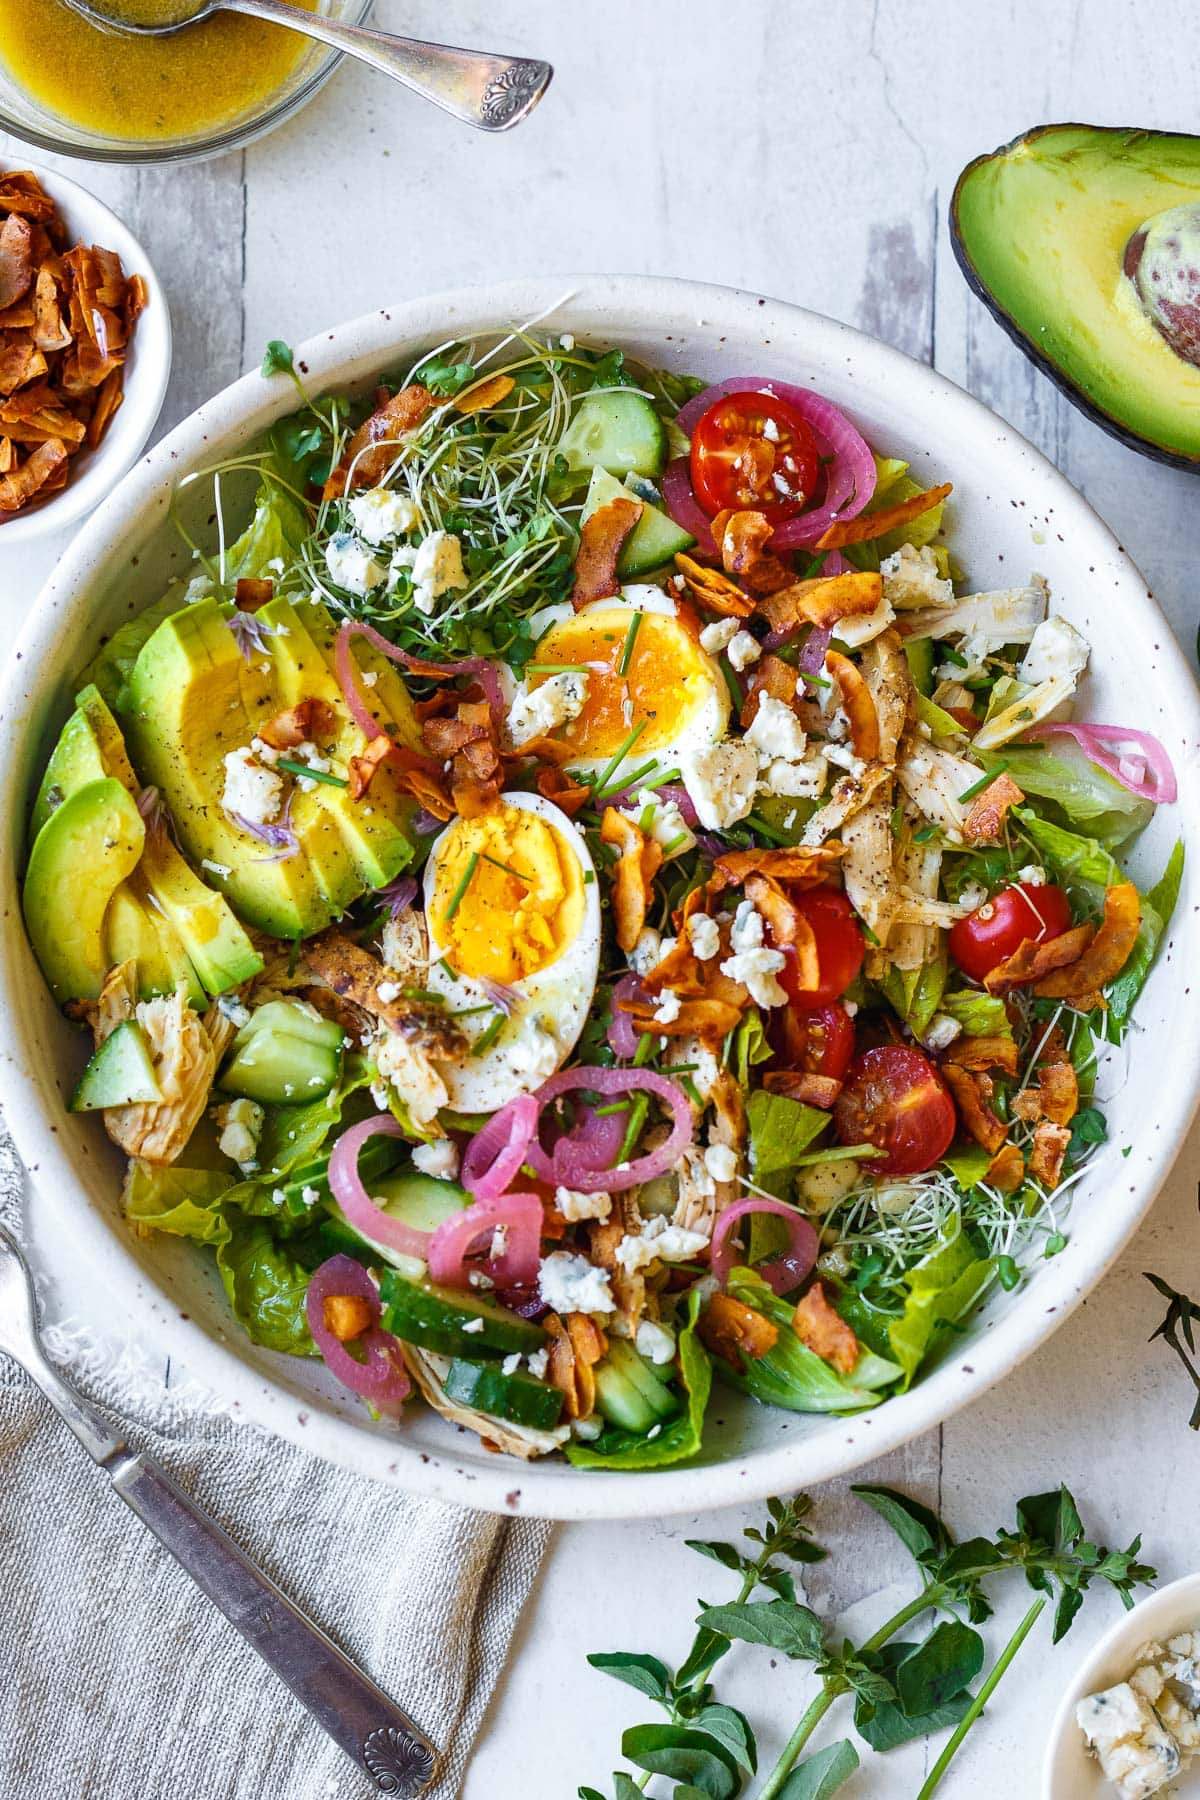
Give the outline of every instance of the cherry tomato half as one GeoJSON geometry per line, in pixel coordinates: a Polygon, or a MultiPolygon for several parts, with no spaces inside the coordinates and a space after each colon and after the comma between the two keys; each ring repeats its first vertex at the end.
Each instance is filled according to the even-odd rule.
{"type": "Polygon", "coordinates": [[[957,965],[967,975],[981,982],[1028,938],[1038,942],[1060,935],[1071,927],[1070,903],[1064,891],[1056,885],[1020,883],[999,892],[966,918],[955,923],[949,933],[949,951],[957,965]]]}
{"type": "Polygon", "coordinates": [[[773,1009],[769,1017],[769,1037],[782,1066],[840,1080],[853,1057],[855,1041],[855,1028],[851,1016],[842,1004],[836,1002],[803,1011],[790,1006],[773,1009]]]}
{"type": "Polygon", "coordinates": [[[793,1008],[803,1012],[824,1006],[841,996],[859,973],[865,953],[865,941],[853,909],[843,893],[833,888],[817,888],[795,895],[792,902],[797,912],[806,918],[815,935],[819,975],[818,985],[812,989],[800,989],[795,958],[791,955],[778,977],[793,1008]]]}
{"type": "Polygon", "coordinates": [[[887,1175],[911,1175],[929,1168],[946,1152],[955,1135],[957,1119],[953,1100],[935,1067],[920,1053],[902,1046],[888,1045],[866,1051],[852,1062],[833,1110],[836,1134],[843,1145],[872,1143],[884,1153],[869,1165],[874,1172],[887,1175]]]}
{"type": "Polygon", "coordinates": [[[819,457],[816,441],[803,416],[783,399],[750,391],[723,395],[700,418],[692,435],[690,461],[692,483],[698,502],[711,517],[725,509],[755,509],[776,525],[800,512],[812,500],[818,479],[819,457]]]}

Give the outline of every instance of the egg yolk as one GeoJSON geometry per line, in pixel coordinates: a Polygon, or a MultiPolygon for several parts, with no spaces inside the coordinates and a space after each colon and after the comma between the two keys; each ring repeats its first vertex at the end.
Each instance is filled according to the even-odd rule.
{"type": "MultiPolygon", "coordinates": [[[[537,643],[536,664],[598,665],[588,673],[586,701],[577,717],[556,733],[581,758],[603,759],[614,755],[636,725],[646,724],[636,744],[639,757],[676,743],[695,712],[716,688],[712,667],[694,636],[679,618],[655,613],[636,614],[626,609],[596,609],[554,625],[537,643]],[[623,676],[618,671],[632,623],[641,618],[623,676]]],[[[528,679],[531,688],[550,677],[531,674],[528,679]]]]}
{"type": "Polygon", "coordinates": [[[584,911],[583,869],[577,854],[554,827],[536,813],[504,804],[478,817],[454,821],[438,853],[431,916],[434,934],[452,967],[463,976],[512,984],[551,964],[580,933],[584,911]]]}

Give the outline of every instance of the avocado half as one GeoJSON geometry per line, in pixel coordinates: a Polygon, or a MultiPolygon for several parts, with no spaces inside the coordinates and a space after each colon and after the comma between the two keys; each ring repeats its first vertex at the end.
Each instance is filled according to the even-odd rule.
{"type": "Polygon", "coordinates": [[[1041,126],[967,165],[957,181],[950,207],[951,244],[967,281],[1010,336],[1080,409],[1124,443],[1149,456],[1182,468],[1200,468],[1200,360],[1191,360],[1169,341],[1195,352],[1200,335],[1200,136],[1066,123],[1041,126]],[[1166,291],[1184,325],[1174,331],[1154,302],[1166,291]]]}

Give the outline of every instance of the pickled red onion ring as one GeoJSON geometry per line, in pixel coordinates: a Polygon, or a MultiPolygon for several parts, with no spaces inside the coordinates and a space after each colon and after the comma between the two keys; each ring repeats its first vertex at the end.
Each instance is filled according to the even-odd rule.
{"type": "Polygon", "coordinates": [[[711,1242],[711,1270],[723,1287],[737,1258],[731,1239],[735,1225],[748,1214],[761,1213],[781,1217],[787,1222],[791,1242],[788,1249],[758,1266],[757,1273],[778,1296],[798,1287],[815,1265],[819,1251],[819,1239],[813,1226],[792,1207],[776,1200],[755,1197],[738,1202],[724,1210],[716,1221],[711,1242]]]}
{"type": "Polygon", "coordinates": [[[363,1144],[375,1135],[403,1136],[402,1127],[389,1115],[378,1115],[356,1124],[338,1138],[329,1161],[328,1179],[331,1192],[350,1225],[374,1242],[384,1244],[402,1254],[422,1259],[427,1256],[430,1234],[415,1228],[383,1211],[366,1192],[358,1172],[358,1157],[363,1144]]]}
{"type": "Polygon", "coordinates": [[[539,1108],[534,1095],[520,1095],[509,1101],[494,1114],[468,1144],[462,1160],[460,1180],[478,1202],[490,1200],[502,1194],[526,1160],[526,1151],[535,1131],[539,1108]]]}
{"type": "Polygon", "coordinates": [[[1178,798],[1177,778],[1167,751],[1156,737],[1140,730],[1108,725],[1053,722],[1031,727],[1026,736],[1040,740],[1057,735],[1072,738],[1088,757],[1122,786],[1139,797],[1157,803],[1173,804],[1178,798]],[[1115,753],[1105,747],[1106,742],[1136,747],[1132,753],[1115,753]]]}
{"type": "Polygon", "coordinates": [[[587,1089],[606,1097],[646,1092],[660,1100],[672,1116],[672,1128],[666,1140],[650,1153],[619,1167],[601,1166],[600,1155],[588,1156],[589,1149],[599,1153],[606,1147],[603,1143],[587,1144],[572,1135],[563,1137],[547,1153],[535,1131],[526,1152],[525,1161],[541,1179],[582,1192],[615,1192],[634,1187],[672,1170],[694,1135],[691,1106],[682,1088],[666,1077],[650,1070],[585,1067],[561,1071],[549,1079],[534,1096],[542,1110],[570,1090],[587,1089]]]}
{"type": "Polygon", "coordinates": [[[345,1254],[334,1256],[321,1265],[310,1278],[305,1301],[306,1316],[311,1335],[331,1373],[347,1387],[382,1411],[397,1412],[411,1390],[411,1382],[403,1363],[398,1340],[377,1325],[381,1310],[378,1292],[365,1267],[345,1254]],[[324,1324],[324,1301],[335,1296],[351,1296],[364,1299],[372,1310],[372,1325],[356,1341],[365,1353],[365,1360],[359,1363],[324,1324]]]}
{"type": "MultiPolygon", "coordinates": [[[[340,687],[348,709],[369,742],[380,734],[381,728],[364,701],[356,679],[349,648],[354,637],[364,637],[383,655],[412,672],[438,679],[468,675],[477,679],[486,697],[495,727],[499,733],[505,717],[505,706],[498,671],[490,660],[482,657],[464,658],[452,664],[438,663],[412,655],[393,644],[374,628],[360,621],[346,620],[339,629],[335,646],[335,667],[340,687]]],[[[434,759],[429,759],[431,769],[440,770],[441,765],[434,759]]]]}
{"type": "Polygon", "coordinates": [[[620,977],[612,989],[611,1002],[611,1020],[606,1033],[607,1042],[614,1055],[626,1061],[631,1060],[636,1054],[641,1035],[627,1012],[623,1010],[622,1003],[648,1000],[636,973],[630,971],[620,977]]]}
{"type": "Polygon", "coordinates": [[[467,1257],[482,1236],[487,1234],[493,1246],[498,1229],[504,1234],[495,1255],[489,1248],[483,1271],[495,1288],[528,1288],[535,1285],[540,1257],[540,1242],[544,1217],[541,1199],[530,1193],[508,1193],[480,1201],[439,1224],[429,1241],[427,1258],[431,1280],[438,1284],[462,1289],[471,1286],[467,1257]]]}
{"type": "MultiPolygon", "coordinates": [[[[778,396],[801,414],[813,432],[822,461],[829,459],[822,503],[785,521],[775,529],[770,546],[777,551],[813,545],[832,522],[857,516],[872,498],[878,477],[872,451],[847,417],[826,398],[788,382],[758,376],[727,378],[684,404],[674,422],[689,435],[704,412],[723,394],[762,391],[778,396]]],[[[664,503],[674,521],[693,535],[702,554],[716,555],[708,517],[698,505],[691,485],[689,459],[681,456],[668,465],[662,484],[664,503]]]]}

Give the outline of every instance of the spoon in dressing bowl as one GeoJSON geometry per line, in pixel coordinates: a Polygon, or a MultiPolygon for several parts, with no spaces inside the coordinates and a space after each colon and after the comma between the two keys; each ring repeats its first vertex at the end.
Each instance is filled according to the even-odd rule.
{"type": "Polygon", "coordinates": [[[554,73],[546,61],[456,48],[349,25],[283,0],[67,0],[70,7],[103,29],[147,36],[168,35],[223,9],[266,20],[303,34],[353,56],[419,94],[458,119],[484,131],[499,132],[515,126],[535,107],[554,73]]]}

